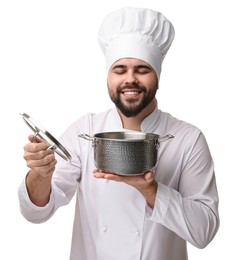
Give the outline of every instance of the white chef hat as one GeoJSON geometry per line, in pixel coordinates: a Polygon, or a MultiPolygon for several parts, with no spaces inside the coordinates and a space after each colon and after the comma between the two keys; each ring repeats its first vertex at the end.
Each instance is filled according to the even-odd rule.
{"type": "Polygon", "coordinates": [[[107,68],[108,71],[113,63],[122,58],[137,58],[149,63],[156,72],[159,79],[160,75],[162,62],[174,38],[174,29],[170,21],[166,19],[166,17],[159,12],[153,10],[141,8],[126,7],[126,8],[119,9],[107,15],[104,19],[99,30],[98,39],[99,44],[105,56],[107,68]]]}

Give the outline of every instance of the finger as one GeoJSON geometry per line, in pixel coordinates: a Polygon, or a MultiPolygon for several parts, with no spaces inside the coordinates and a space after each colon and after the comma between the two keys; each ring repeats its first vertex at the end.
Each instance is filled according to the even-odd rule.
{"type": "Polygon", "coordinates": [[[148,172],[144,175],[144,179],[149,183],[153,181],[154,179],[154,174],[152,172],[148,172]]]}
{"type": "MultiPolygon", "coordinates": [[[[43,150],[47,150],[47,148],[51,145],[46,142],[34,143],[31,142],[31,143],[26,144],[24,147],[24,151],[27,152],[35,153],[40,151],[43,150]]],[[[49,150],[51,151],[50,148],[49,150]]]]}
{"type": "Polygon", "coordinates": [[[31,167],[31,171],[32,170],[38,174],[44,177],[51,175],[55,169],[55,166],[57,162],[55,161],[57,160],[54,160],[49,163],[43,166],[39,166],[31,167]]]}
{"type": "Polygon", "coordinates": [[[103,172],[100,170],[99,169],[95,169],[93,172],[94,177],[98,178],[102,178],[110,180],[121,181],[119,176],[115,174],[107,173],[103,172]]]}
{"type": "Polygon", "coordinates": [[[49,158],[54,158],[54,152],[51,150],[46,149],[46,147],[42,147],[44,148],[42,149],[39,148],[40,144],[35,144],[31,143],[25,146],[25,151],[23,157],[27,162],[32,161],[34,161],[43,160],[41,159],[48,160],[43,158],[47,158],[49,155],[49,158]]]}
{"type": "Polygon", "coordinates": [[[29,139],[31,143],[42,143],[46,144],[47,148],[53,145],[51,144],[44,139],[43,140],[40,136],[39,138],[36,132],[34,135],[29,135],[28,138],[29,139]]]}
{"type": "Polygon", "coordinates": [[[106,173],[104,177],[105,179],[114,181],[119,182],[123,182],[129,184],[137,182],[138,184],[141,181],[143,181],[143,177],[137,176],[126,176],[115,174],[110,173],[106,173]]]}
{"type": "Polygon", "coordinates": [[[94,177],[99,178],[104,178],[106,174],[105,173],[98,170],[97,172],[96,170],[94,171],[93,172],[94,177]]]}
{"type": "Polygon", "coordinates": [[[34,158],[32,159],[26,159],[27,165],[29,168],[40,167],[45,166],[49,164],[54,161],[56,161],[54,154],[50,154],[48,155],[43,157],[38,159],[39,158],[35,159],[34,158]]]}
{"type": "Polygon", "coordinates": [[[39,143],[44,141],[38,137],[36,133],[33,135],[29,135],[28,138],[30,142],[36,142],[39,143]]]}

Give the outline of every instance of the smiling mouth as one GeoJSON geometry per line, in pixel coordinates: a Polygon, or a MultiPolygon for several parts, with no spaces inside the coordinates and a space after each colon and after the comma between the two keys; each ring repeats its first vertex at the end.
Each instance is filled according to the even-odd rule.
{"type": "Polygon", "coordinates": [[[139,90],[125,90],[120,92],[126,96],[136,96],[140,94],[141,93],[143,92],[139,90]]]}

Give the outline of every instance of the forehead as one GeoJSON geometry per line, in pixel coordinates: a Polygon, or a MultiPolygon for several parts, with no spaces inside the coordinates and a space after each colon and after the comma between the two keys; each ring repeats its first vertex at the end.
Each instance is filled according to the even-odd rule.
{"type": "Polygon", "coordinates": [[[115,66],[120,66],[118,65],[122,66],[129,67],[134,67],[142,65],[147,67],[152,68],[148,63],[142,60],[134,58],[124,58],[120,59],[113,63],[114,64],[110,67],[113,68],[115,66]]]}

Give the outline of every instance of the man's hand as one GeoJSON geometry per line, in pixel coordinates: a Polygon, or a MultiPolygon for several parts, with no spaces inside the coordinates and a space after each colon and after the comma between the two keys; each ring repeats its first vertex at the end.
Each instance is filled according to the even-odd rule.
{"type": "Polygon", "coordinates": [[[51,145],[47,143],[47,142],[35,137],[32,135],[30,135],[29,138],[30,143],[26,144],[24,147],[24,158],[26,161],[27,165],[30,169],[26,177],[26,185],[29,196],[31,200],[35,205],[40,206],[45,206],[48,202],[50,197],[51,187],[51,179],[55,168],[56,162],[53,150],[47,148],[51,145]]]}
{"type": "Polygon", "coordinates": [[[24,147],[24,158],[26,162],[28,167],[35,173],[42,177],[51,177],[52,174],[54,170],[56,163],[54,152],[50,149],[47,148],[51,145],[48,143],[38,138],[37,137],[34,141],[34,136],[30,134],[29,139],[30,143],[26,144],[24,147]]]}

